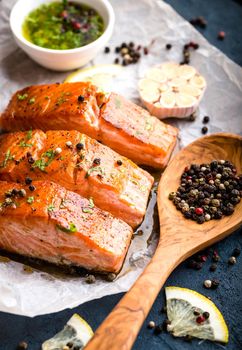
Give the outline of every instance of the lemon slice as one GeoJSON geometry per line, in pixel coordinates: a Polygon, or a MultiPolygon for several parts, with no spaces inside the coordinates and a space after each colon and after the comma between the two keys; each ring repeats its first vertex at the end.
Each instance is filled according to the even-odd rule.
{"type": "Polygon", "coordinates": [[[202,295],[192,290],[186,288],[172,287],[166,287],[167,311],[168,318],[171,323],[168,326],[168,331],[177,337],[190,336],[202,339],[207,339],[213,341],[217,341],[227,343],[229,336],[228,328],[222,315],[214,303],[202,295]],[[196,322],[198,317],[199,317],[198,312],[202,317],[204,312],[208,313],[209,317],[204,319],[201,323],[196,322]],[[193,314],[196,309],[196,315],[193,314]]]}
{"type": "Polygon", "coordinates": [[[51,339],[45,341],[42,345],[42,350],[50,350],[63,349],[68,348],[68,343],[73,344],[72,347],[73,349],[76,345],[80,350],[84,348],[84,347],[91,338],[93,336],[93,332],[91,328],[88,323],[77,314],[74,314],[69,320],[62,330],[58,333],[51,339]]]}
{"type": "Polygon", "coordinates": [[[111,84],[113,77],[114,77],[120,74],[123,68],[121,65],[117,64],[101,64],[92,67],[78,70],[73,73],[72,73],[63,81],[66,82],[84,82],[88,81],[92,83],[97,86],[100,90],[107,91],[109,88],[111,84]]]}

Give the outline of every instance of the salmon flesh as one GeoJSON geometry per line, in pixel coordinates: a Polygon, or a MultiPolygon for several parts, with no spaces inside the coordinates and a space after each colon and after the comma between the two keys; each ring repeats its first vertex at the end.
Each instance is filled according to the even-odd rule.
{"type": "Polygon", "coordinates": [[[75,192],[86,198],[93,198],[94,204],[101,209],[110,212],[114,216],[121,219],[133,227],[137,226],[142,222],[146,209],[149,195],[154,179],[150,174],[125,157],[121,156],[109,148],[99,143],[95,140],[77,131],[59,131],[53,130],[45,132],[38,130],[31,130],[27,132],[18,132],[0,135],[0,180],[4,181],[13,182],[25,183],[27,177],[33,180],[53,181],[69,190],[75,192]]]}
{"type": "Polygon", "coordinates": [[[6,131],[13,131],[34,129],[51,130],[77,130],[97,140],[110,147],[117,152],[131,159],[138,164],[147,165],[156,168],[163,168],[166,166],[176,142],[177,134],[177,129],[169,125],[164,123],[152,116],[145,110],[115,93],[107,94],[97,92],[97,88],[90,83],[86,82],[77,82],[73,83],[54,84],[30,86],[14,94],[8,106],[1,116],[0,121],[1,128],[6,131]]]}
{"type": "Polygon", "coordinates": [[[121,269],[132,235],[132,228],[120,219],[114,218],[111,214],[96,207],[91,200],[85,199],[76,193],[69,191],[57,184],[47,181],[41,181],[31,182],[36,189],[32,192],[27,185],[0,181],[0,248],[10,252],[16,253],[26,256],[41,259],[59,265],[70,265],[84,267],[91,270],[116,273],[121,269]]]}

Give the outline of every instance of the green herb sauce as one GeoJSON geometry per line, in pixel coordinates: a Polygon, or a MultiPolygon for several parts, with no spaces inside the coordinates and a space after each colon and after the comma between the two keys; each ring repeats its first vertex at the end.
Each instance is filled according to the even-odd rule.
{"type": "MultiPolygon", "coordinates": [[[[102,35],[104,31],[104,21],[97,11],[87,5],[64,1],[62,2],[53,2],[46,5],[42,5],[30,13],[25,20],[22,28],[24,37],[29,41],[38,46],[51,49],[62,50],[78,48],[94,41],[102,35]]],[[[23,96],[19,96],[19,99],[23,99],[27,97],[23,96]]]]}

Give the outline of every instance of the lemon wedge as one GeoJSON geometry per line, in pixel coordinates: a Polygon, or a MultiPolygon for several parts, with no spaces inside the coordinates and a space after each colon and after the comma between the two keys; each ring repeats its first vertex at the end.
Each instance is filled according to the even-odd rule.
{"type": "Polygon", "coordinates": [[[77,314],[74,314],[69,320],[62,330],[58,333],[52,338],[45,341],[42,345],[42,350],[70,349],[72,348],[79,347],[80,350],[84,348],[84,347],[91,338],[93,336],[93,332],[91,328],[88,323],[77,314]]]}
{"type": "Polygon", "coordinates": [[[92,83],[98,87],[101,90],[105,91],[109,90],[113,77],[114,77],[120,74],[123,68],[121,65],[117,64],[99,64],[101,65],[96,65],[92,67],[78,70],[68,76],[64,81],[65,82],[84,82],[88,81],[92,83]]]}
{"type": "Polygon", "coordinates": [[[204,296],[190,289],[177,287],[166,287],[165,291],[167,302],[167,315],[170,323],[166,329],[176,337],[183,337],[188,335],[193,337],[226,343],[228,342],[229,334],[227,326],[222,315],[214,303],[204,296]]]}

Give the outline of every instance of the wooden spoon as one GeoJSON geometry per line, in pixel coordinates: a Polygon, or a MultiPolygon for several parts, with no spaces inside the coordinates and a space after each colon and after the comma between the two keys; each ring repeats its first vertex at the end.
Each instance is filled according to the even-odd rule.
{"type": "Polygon", "coordinates": [[[179,185],[181,175],[186,167],[193,163],[201,164],[210,162],[214,159],[221,159],[230,160],[235,166],[239,174],[242,172],[242,137],[231,134],[221,133],[201,138],[192,143],[177,154],[170,163],[161,178],[158,191],[158,209],[160,221],[160,239],[155,254],[147,267],[129,291],[125,295],[97,330],[92,338],[84,350],[127,350],[131,348],[144,321],[149,311],[161,288],[174,268],[181,262],[198,251],[222,239],[237,229],[242,224],[242,201],[236,206],[235,211],[231,216],[224,217],[220,220],[212,220],[201,225],[193,221],[185,219],[168,198],[169,193],[176,190],[179,185]]]}

